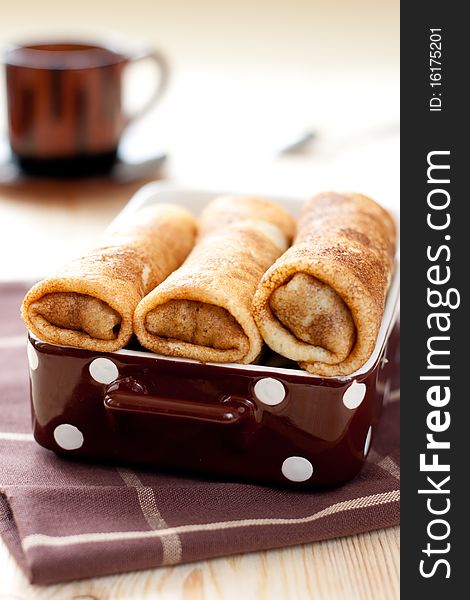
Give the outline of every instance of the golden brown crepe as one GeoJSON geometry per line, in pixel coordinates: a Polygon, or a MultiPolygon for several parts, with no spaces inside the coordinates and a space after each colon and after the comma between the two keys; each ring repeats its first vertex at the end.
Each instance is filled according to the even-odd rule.
{"type": "Polygon", "coordinates": [[[249,197],[221,197],[210,203],[201,214],[199,235],[195,247],[183,265],[141,301],[135,311],[134,330],[142,345],[157,353],[209,362],[230,362],[251,363],[262,349],[262,340],[252,315],[251,304],[256,287],[266,269],[284,252],[291,240],[295,229],[294,218],[284,209],[270,201],[249,197]]]}
{"type": "Polygon", "coordinates": [[[396,232],[393,220],[386,210],[367,197],[351,193],[343,194],[327,192],[316,196],[306,204],[299,222],[294,243],[268,270],[258,286],[253,303],[254,317],[265,341],[277,353],[296,361],[310,373],[327,376],[348,375],[360,368],[371,355],[377,338],[393,266],[396,232]]]}
{"type": "Polygon", "coordinates": [[[183,262],[193,246],[196,233],[196,222],[192,215],[184,209],[168,204],[158,204],[141,210],[122,224],[109,228],[96,247],[81,257],[71,262],[55,275],[36,284],[27,294],[22,305],[22,317],[30,331],[43,340],[53,343],[100,351],[114,351],[126,345],[132,336],[132,321],[135,308],[140,300],[183,262]]]}

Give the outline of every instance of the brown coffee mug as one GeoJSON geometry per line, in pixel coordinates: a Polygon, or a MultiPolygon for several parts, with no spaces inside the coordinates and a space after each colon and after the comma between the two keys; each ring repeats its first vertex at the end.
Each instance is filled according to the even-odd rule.
{"type": "Polygon", "coordinates": [[[111,168],[116,159],[119,140],[126,126],[137,118],[143,116],[160,98],[168,81],[168,68],[164,57],[156,51],[128,53],[109,46],[80,43],[39,43],[7,47],[5,55],[9,136],[12,152],[24,170],[38,174],[57,175],[72,175],[98,173],[111,168]],[[122,103],[123,74],[130,63],[150,59],[157,65],[160,74],[153,93],[143,108],[135,115],[125,115],[122,103]]]}

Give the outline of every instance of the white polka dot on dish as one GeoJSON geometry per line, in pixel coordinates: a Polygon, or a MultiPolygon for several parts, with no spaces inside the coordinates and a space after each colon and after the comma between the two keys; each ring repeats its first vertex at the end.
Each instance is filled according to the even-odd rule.
{"type": "Polygon", "coordinates": [[[367,456],[368,452],[370,448],[371,439],[372,433],[372,427],[369,427],[366,437],[364,445],[363,453],[364,451],[364,456],[367,456]]]}
{"type": "Polygon", "coordinates": [[[76,427],[70,424],[61,424],[55,428],[54,433],[54,438],[56,442],[59,447],[65,450],[74,450],[79,448],[83,445],[84,437],[81,431],[76,427]]]}
{"type": "Polygon", "coordinates": [[[39,360],[38,355],[35,349],[31,343],[32,342],[28,342],[27,347],[27,354],[29,365],[31,369],[31,370],[35,370],[38,368],[39,364],[39,360]]]}
{"type": "Polygon", "coordinates": [[[366,385],[363,383],[358,383],[355,379],[352,383],[344,393],[343,396],[343,403],[345,407],[351,410],[355,409],[360,406],[360,405],[364,399],[366,392],[366,385]]]}
{"type": "Polygon", "coordinates": [[[256,382],[254,389],[255,394],[259,401],[266,405],[273,406],[280,404],[284,399],[286,395],[286,391],[284,385],[279,380],[267,377],[269,378],[263,378],[256,382]]]}
{"type": "Polygon", "coordinates": [[[101,357],[92,361],[89,366],[89,371],[91,376],[96,382],[100,383],[107,384],[111,383],[117,379],[119,375],[118,369],[114,362],[106,358],[101,357]]]}
{"type": "Polygon", "coordinates": [[[313,466],[308,460],[303,457],[297,456],[292,456],[283,461],[281,470],[284,476],[289,480],[295,482],[303,482],[309,480],[313,473],[313,466]]]}

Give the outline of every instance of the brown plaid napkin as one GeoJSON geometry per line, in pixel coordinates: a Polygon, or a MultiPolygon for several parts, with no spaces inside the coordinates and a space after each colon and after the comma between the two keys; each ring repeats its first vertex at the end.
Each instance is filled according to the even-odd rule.
{"type": "Polygon", "coordinates": [[[341,487],[314,493],[269,488],[232,482],[211,482],[118,467],[81,463],[63,459],[37,445],[30,434],[29,391],[25,332],[18,315],[18,308],[25,291],[24,285],[0,284],[0,535],[32,582],[43,584],[191,561],[223,555],[311,542],[394,525],[399,522],[399,401],[396,393],[385,408],[382,423],[366,466],[356,479],[341,487]]]}

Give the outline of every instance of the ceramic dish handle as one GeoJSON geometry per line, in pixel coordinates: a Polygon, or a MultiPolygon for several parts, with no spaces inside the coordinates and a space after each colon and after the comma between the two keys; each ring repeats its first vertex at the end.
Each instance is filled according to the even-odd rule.
{"type": "Polygon", "coordinates": [[[178,400],[134,392],[132,391],[114,390],[107,393],[104,400],[105,408],[114,413],[144,413],[162,416],[195,420],[216,423],[223,425],[237,424],[250,419],[253,415],[254,406],[249,401],[236,398],[230,398],[226,402],[214,403],[194,401],[178,400]]]}

